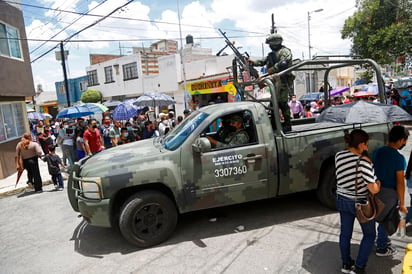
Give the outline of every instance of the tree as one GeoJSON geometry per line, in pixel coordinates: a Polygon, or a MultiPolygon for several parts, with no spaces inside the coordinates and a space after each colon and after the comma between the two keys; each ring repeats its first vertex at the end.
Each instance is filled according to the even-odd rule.
{"type": "Polygon", "coordinates": [[[351,50],[353,55],[358,55],[364,58],[370,58],[375,60],[381,64],[389,64],[395,61],[398,56],[404,56],[411,51],[412,39],[412,3],[407,0],[357,0],[356,6],[358,10],[353,15],[346,19],[341,34],[343,39],[352,39],[352,46],[351,50]]]}
{"type": "Polygon", "coordinates": [[[82,93],[81,97],[81,101],[84,103],[96,103],[102,101],[102,95],[100,91],[96,90],[93,90],[89,89],[82,93]]]}

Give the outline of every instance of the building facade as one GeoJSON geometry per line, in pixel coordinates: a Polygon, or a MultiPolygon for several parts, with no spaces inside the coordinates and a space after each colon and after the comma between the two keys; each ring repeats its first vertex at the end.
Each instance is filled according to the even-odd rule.
{"type": "Polygon", "coordinates": [[[0,40],[0,134],[0,178],[4,178],[16,172],[14,159],[16,146],[20,139],[23,133],[29,131],[27,116],[25,98],[34,96],[35,92],[30,61],[23,16],[19,1],[12,3],[0,1],[0,37],[5,38],[0,40]]]}
{"type": "MultiPolygon", "coordinates": [[[[81,100],[80,99],[83,92],[87,90],[88,86],[88,76],[83,76],[75,78],[69,79],[68,80],[69,96],[70,104],[72,105],[80,102],[81,100]]],[[[56,93],[57,97],[58,105],[63,106],[67,106],[67,96],[65,88],[64,81],[60,81],[62,82],[55,82],[56,93]]]]}

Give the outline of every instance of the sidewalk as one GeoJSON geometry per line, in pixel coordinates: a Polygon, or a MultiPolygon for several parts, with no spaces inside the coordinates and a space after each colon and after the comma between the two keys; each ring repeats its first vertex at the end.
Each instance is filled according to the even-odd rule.
{"type": "MultiPolygon", "coordinates": [[[[27,187],[27,191],[35,191],[30,189],[26,183],[27,181],[27,172],[25,169],[16,187],[17,172],[3,179],[0,179],[0,197],[8,196],[24,192],[27,187]]],[[[52,184],[51,177],[48,172],[47,163],[39,159],[39,168],[41,176],[43,182],[43,186],[46,185],[52,184]]],[[[62,158],[62,153],[60,147],[56,147],[56,154],[62,158]]],[[[68,177],[66,173],[62,173],[64,181],[68,177]]]]}

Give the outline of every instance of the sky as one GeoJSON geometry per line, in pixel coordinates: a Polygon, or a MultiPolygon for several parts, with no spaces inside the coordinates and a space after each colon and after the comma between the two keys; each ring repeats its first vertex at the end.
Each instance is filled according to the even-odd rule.
{"type": "MultiPolygon", "coordinates": [[[[61,64],[55,57],[55,51],[59,49],[59,42],[73,36],[64,46],[69,52],[67,63],[69,79],[86,75],[86,68],[89,64],[89,53],[110,54],[130,54],[132,46],[147,46],[161,39],[169,39],[178,40],[180,49],[180,37],[184,38],[190,33],[194,38],[194,43],[204,48],[211,48],[214,54],[226,45],[218,30],[222,29],[242,52],[247,52],[252,56],[257,58],[267,54],[269,49],[264,42],[270,32],[271,24],[271,14],[274,13],[276,31],[283,36],[283,44],[292,50],[294,58],[308,59],[308,12],[310,12],[310,39],[312,55],[323,55],[350,54],[351,40],[342,40],[340,32],[346,19],[355,12],[355,0],[339,1],[313,0],[203,0],[199,1],[181,0],[144,0],[140,1],[114,0],[21,0],[29,47],[35,89],[40,83],[45,91],[55,91],[54,82],[62,81],[63,75],[61,64]],[[105,16],[130,1],[130,3],[107,18],[74,36],[79,31],[94,23],[103,17],[80,15],[66,11],[105,16]],[[179,30],[179,13],[181,33],[179,30]],[[37,39],[46,41],[32,41],[37,39]]],[[[231,50],[226,48],[225,53],[232,54],[231,50]]]]}

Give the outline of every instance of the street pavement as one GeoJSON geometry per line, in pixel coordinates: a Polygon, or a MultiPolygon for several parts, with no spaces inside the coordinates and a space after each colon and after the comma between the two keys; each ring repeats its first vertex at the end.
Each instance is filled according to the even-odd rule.
{"type": "MultiPolygon", "coordinates": [[[[7,177],[0,180],[0,197],[8,196],[17,194],[21,193],[25,191],[35,191],[27,186],[27,172],[25,169],[17,185],[16,184],[17,176],[17,172],[7,177]]],[[[47,185],[52,184],[51,177],[48,172],[47,163],[39,159],[39,168],[41,176],[43,183],[43,185],[47,185]]],[[[60,147],[56,147],[56,153],[62,160],[62,153],[60,147]]],[[[66,173],[62,173],[64,180],[68,177],[66,173]]]]}

